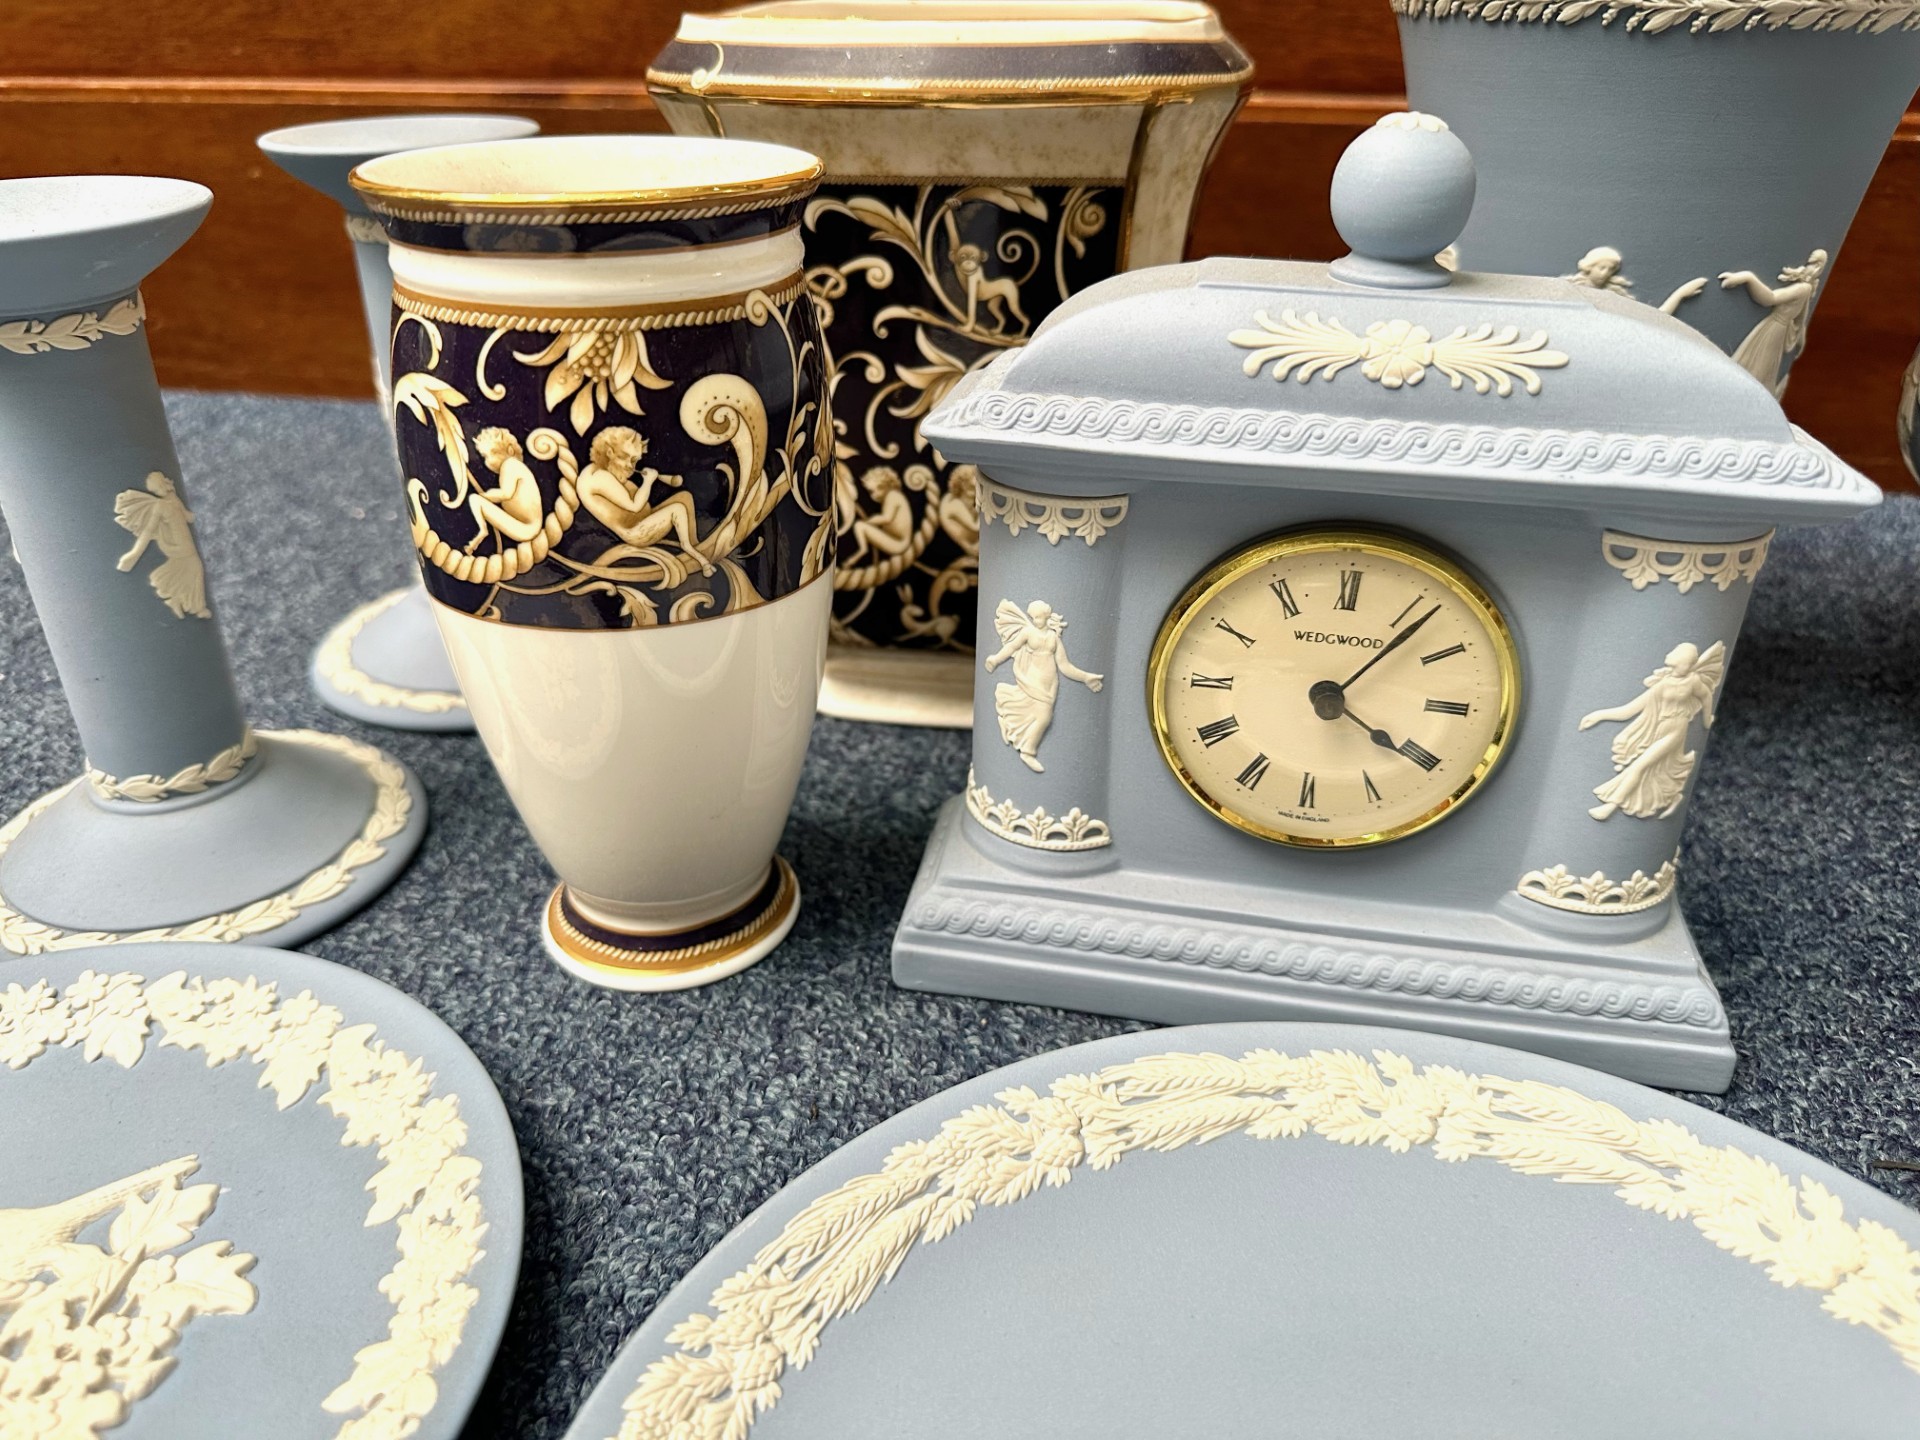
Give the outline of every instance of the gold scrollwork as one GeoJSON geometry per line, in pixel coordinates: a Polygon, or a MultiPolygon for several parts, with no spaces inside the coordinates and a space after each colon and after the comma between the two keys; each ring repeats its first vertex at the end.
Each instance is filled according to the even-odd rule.
{"type": "MultiPolygon", "coordinates": [[[[492,587],[476,614],[498,619],[497,595],[612,594],[627,622],[640,627],[662,623],[654,590],[677,588],[695,571],[727,574],[727,614],[766,602],[735,553],[788,497],[818,522],[802,561],[801,585],[825,572],[830,529],[827,510],[808,507],[805,484],[827,464],[824,407],[813,401],[793,408],[779,448],[773,448],[767,407],[752,380],[720,371],[696,378],[680,398],[680,428],[698,444],[730,447],[734,460],[719,466],[729,485],[727,511],[703,533],[683,476],[641,464],[650,447],[645,436],[627,425],[607,426],[595,434],[584,466],[561,431],[539,426],[522,437],[503,427],[488,427],[469,438],[457,412],[468,396],[428,370],[405,373],[393,382],[394,403],[431,428],[452,475],[451,489],[434,493],[417,477],[406,481],[412,537],[425,562],[456,580],[492,587]],[[570,555],[558,548],[583,509],[617,538],[592,558],[570,555]],[[438,511],[468,511],[476,532],[463,546],[447,540],[435,526],[438,511]],[[513,583],[549,559],[570,573],[547,587],[513,583]],[[553,465],[555,497],[549,507],[530,461],[553,465]],[[497,483],[488,484],[474,473],[473,452],[497,483]]],[[[567,401],[569,420],[578,435],[611,406],[642,416],[636,384],[654,390],[670,385],[651,364],[642,332],[580,329],[560,332],[543,350],[513,353],[521,364],[546,371],[544,401],[549,410],[567,401]]],[[[785,339],[792,375],[803,373],[815,342],[795,339],[792,306],[811,302],[797,292],[783,305],[757,290],[745,297],[745,318],[756,326],[775,325],[785,339]]],[[[714,603],[704,591],[675,599],[666,618],[670,623],[691,619],[714,603]]],[[[437,323],[421,313],[407,313],[429,335],[429,367],[437,363],[442,348],[437,323]]],[[[489,334],[478,365],[510,327],[501,323],[489,334]]],[[[476,369],[476,383],[491,396],[483,369],[476,369]]]]}
{"type": "Polygon", "coordinates": [[[891,585],[897,611],[880,629],[884,637],[956,651],[971,650],[971,630],[945,605],[977,587],[979,522],[976,467],[940,465],[920,431],[920,422],[964,376],[1029,338],[1035,316],[1070,296],[1069,257],[1082,258],[1110,221],[1106,186],[1076,183],[1059,200],[1057,214],[1030,183],[917,183],[910,209],[869,194],[815,197],[803,216],[809,231],[833,214],[866,226],[869,239],[885,249],[808,270],[806,280],[827,327],[857,280],[876,292],[911,291],[908,302],[880,305],[869,323],[873,341],[889,341],[894,324],[910,324],[919,363],[888,362],[877,349],[853,348],[830,356],[831,392],[845,404],[841,386],[870,385],[855,441],[846,413],[835,418],[835,529],[840,563],[833,583],[851,602],[836,607],[833,636],[841,644],[872,645],[873,608],[891,585]],[[968,238],[962,217],[982,205],[1012,217],[989,246],[968,238]],[[928,460],[903,463],[902,445],[881,433],[890,420],[910,422],[913,451],[928,460]],[[925,558],[943,533],[952,545],[943,564],[925,558]],[[1040,268],[1050,262],[1054,294],[1046,294],[1040,268]],[[1054,224],[1050,245],[1035,229],[1054,224]],[[855,473],[861,457],[873,462],[855,473]]]}

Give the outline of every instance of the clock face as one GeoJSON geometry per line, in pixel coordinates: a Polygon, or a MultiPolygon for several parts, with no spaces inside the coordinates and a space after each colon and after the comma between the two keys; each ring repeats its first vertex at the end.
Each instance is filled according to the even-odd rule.
{"type": "Polygon", "coordinates": [[[1188,791],[1221,819],[1264,839],[1307,847],[1358,847],[1396,839],[1443,820],[1490,775],[1511,734],[1519,693],[1518,655],[1503,617],[1483,589],[1455,563],[1395,534],[1345,528],[1293,532],[1255,543],[1217,563],[1175,604],[1160,630],[1148,668],[1153,727],[1164,757],[1188,791]]]}

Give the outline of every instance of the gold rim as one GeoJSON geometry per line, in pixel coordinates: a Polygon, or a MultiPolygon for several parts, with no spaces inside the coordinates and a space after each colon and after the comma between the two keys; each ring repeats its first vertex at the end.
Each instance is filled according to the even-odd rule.
{"type": "Polygon", "coordinates": [[[790,865],[778,854],[772,862],[779,875],[779,885],[767,907],[738,931],[700,944],[656,952],[641,952],[615,947],[583,934],[567,919],[562,901],[565,884],[554,887],[546,912],[548,933],[569,959],[581,965],[613,975],[681,975],[723,966],[737,959],[791,917],[798,900],[798,882],[790,865]]]}
{"type": "Polygon", "coordinates": [[[1211,566],[1175,601],[1161,625],[1150,654],[1147,677],[1151,729],[1163,759],[1185,790],[1212,814],[1246,834],[1294,848],[1319,850],[1363,848],[1400,839],[1432,826],[1464,803],[1492,773],[1510,742],[1517,715],[1520,690],[1520,664],[1517,646],[1504,616],[1489,594],[1463,567],[1421,543],[1389,531],[1362,527],[1311,528],[1278,533],[1244,547],[1211,566]],[[1165,701],[1165,683],[1175,647],[1201,608],[1248,573],[1279,558],[1332,550],[1356,550],[1414,566],[1446,587],[1473,611],[1495,643],[1501,678],[1500,710],[1495,730],[1478,764],[1459,786],[1425,813],[1389,829],[1345,838],[1302,835],[1276,829],[1229,810],[1212,797],[1186,769],[1173,747],[1165,701]]]}
{"type": "Polygon", "coordinates": [[[466,211],[525,212],[560,211],[585,217],[600,211],[742,201],[771,204],[804,197],[817,187],[824,169],[817,157],[807,165],[777,174],[729,181],[607,191],[506,193],[431,189],[385,183],[366,177],[364,166],[356,168],[349,177],[351,185],[375,208],[407,207],[416,212],[423,208],[466,211]]]}
{"type": "Polygon", "coordinates": [[[1188,100],[1213,89],[1251,89],[1253,72],[1251,67],[1199,75],[1137,75],[1098,79],[1082,77],[1040,77],[1016,82],[954,78],[915,82],[885,77],[851,78],[829,84],[793,81],[771,76],[718,76],[705,72],[647,71],[646,82],[650,93],[694,100],[752,100],[801,106],[894,106],[902,108],[1012,106],[1039,108],[1090,103],[1133,104],[1188,100]]]}

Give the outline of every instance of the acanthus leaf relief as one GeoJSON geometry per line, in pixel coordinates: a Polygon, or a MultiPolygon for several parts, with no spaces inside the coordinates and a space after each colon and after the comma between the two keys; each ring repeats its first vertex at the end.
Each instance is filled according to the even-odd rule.
{"type": "Polygon", "coordinates": [[[979,783],[970,768],[966,793],[966,804],[970,815],[987,830],[1003,839],[1035,849],[1070,852],[1107,847],[1112,839],[1108,824],[1075,806],[1058,816],[1039,806],[1025,812],[1011,799],[996,800],[985,785],[979,783]]]}
{"type": "Polygon", "coordinates": [[[483,619],[571,628],[642,627],[738,612],[779,598],[827,573],[832,535],[824,363],[808,324],[795,325],[796,307],[810,304],[797,279],[776,292],[748,291],[738,307],[631,316],[596,328],[559,329],[538,315],[462,314],[462,319],[435,319],[428,306],[403,307],[396,331],[395,411],[418,423],[400,425],[411,531],[434,598],[483,619]],[[714,353],[752,358],[755,373],[782,380],[772,403],[747,376],[709,368],[714,353]],[[533,394],[515,371],[486,367],[498,347],[528,373],[533,394]],[[471,368],[475,391],[446,378],[471,368]],[[531,330],[534,346],[501,343],[531,330]],[[551,413],[559,424],[525,423],[551,413]]]}
{"type": "Polygon", "coordinates": [[[234,1251],[230,1241],[215,1239],[186,1250],[215,1209],[220,1192],[216,1184],[181,1185],[201,1164],[189,1154],[47,1205],[0,1209],[0,1434],[78,1440],[121,1425],[180,1362],[174,1351],[185,1329],[202,1317],[247,1315],[255,1306],[254,1255],[234,1251]],[[104,1237],[83,1238],[106,1222],[104,1237]]]}
{"type": "Polygon", "coordinates": [[[1740,579],[1752,583],[1761,571],[1769,551],[1773,532],[1740,541],[1713,543],[1668,541],[1607,530],[1602,536],[1602,552],[1607,564],[1622,574],[1636,592],[1670,580],[1683,595],[1700,583],[1711,582],[1722,594],[1740,579]]]}
{"type": "Polygon", "coordinates": [[[1515,890],[1521,897],[1553,908],[1581,914],[1601,915],[1634,913],[1658,905],[1673,893],[1677,880],[1678,857],[1662,863],[1651,877],[1639,869],[1617,882],[1600,870],[1581,876],[1562,864],[1526,872],[1519,880],[1515,890]]]}
{"type": "Polygon", "coordinates": [[[1125,519],[1131,501],[1124,495],[1086,499],[1034,495],[981,478],[977,482],[979,514],[982,525],[999,519],[1013,537],[1032,527],[1054,547],[1071,535],[1091,547],[1125,519]]]}
{"type": "Polygon", "coordinates": [[[1725,642],[1715,641],[1703,651],[1693,643],[1678,644],[1667,653],[1664,664],[1644,680],[1642,693],[1620,706],[1585,714],[1577,728],[1583,731],[1605,722],[1623,723],[1610,748],[1616,775],[1593,789],[1601,803],[1588,811],[1595,820],[1605,821],[1618,812],[1639,819],[1665,819],[1678,812],[1699,755],[1686,747],[1692,720],[1699,715],[1704,729],[1713,726],[1716,693],[1726,667],[1725,642]]]}
{"type": "Polygon", "coordinates": [[[1512,396],[1516,383],[1530,395],[1539,394],[1543,385],[1538,370],[1567,367],[1570,357],[1549,347],[1545,331],[1523,335],[1517,326],[1461,326],[1438,340],[1425,328],[1402,319],[1374,321],[1358,336],[1336,319],[1285,309],[1277,321],[1264,309],[1254,313],[1258,329],[1232,331],[1227,338],[1230,344],[1252,351],[1243,362],[1243,373],[1253,378],[1271,363],[1276,381],[1295,379],[1304,385],[1317,378],[1329,381],[1357,363],[1365,378],[1388,389],[1418,386],[1431,370],[1438,370],[1453,390],[1469,386],[1480,395],[1512,396]]]}
{"type": "Polygon", "coordinates": [[[920,422],[964,376],[1029,338],[1035,325],[1066,297],[1118,269],[1118,230],[1110,224],[1118,187],[1093,183],[879,182],[831,185],[805,209],[810,248],[851,258],[812,266],[806,274],[828,338],[834,405],[835,642],[855,646],[890,645],[965,652],[972,648],[980,521],[977,467],[947,464],[922,437],[920,422]]]}
{"type": "Polygon", "coordinates": [[[163,559],[146,575],[149,586],[176,618],[211,618],[206,592],[205,574],[192,529],[194,514],[187,507],[173,480],[158,470],[147,475],[144,489],[122,490],[114,500],[114,522],[134,536],[134,544],[115,563],[121,573],[131,573],[152,546],[158,549],[163,559]]]}
{"type": "Polygon", "coordinates": [[[994,701],[1001,736],[1030,770],[1041,774],[1045,768],[1038,757],[1039,748],[1053,720],[1062,675],[1097,693],[1102,689],[1104,676],[1078,668],[1067,655],[1064,633],[1067,623],[1045,600],[1033,600],[1024,611],[1011,600],[1000,600],[994,622],[1002,647],[982,663],[989,674],[1004,662],[1012,661],[1013,684],[1001,683],[994,686],[994,701]]]}

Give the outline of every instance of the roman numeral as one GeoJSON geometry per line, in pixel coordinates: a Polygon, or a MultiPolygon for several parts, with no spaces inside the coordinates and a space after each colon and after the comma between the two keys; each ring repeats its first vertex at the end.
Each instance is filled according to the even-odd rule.
{"type": "Polygon", "coordinates": [[[1256,643],[1255,639],[1244,634],[1236,629],[1225,619],[1221,618],[1216,621],[1216,627],[1231,635],[1245,647],[1251,647],[1256,643]]]}
{"type": "Polygon", "coordinates": [[[1427,712],[1463,717],[1469,715],[1470,705],[1466,702],[1448,701],[1427,699],[1424,708],[1427,712]]]}
{"type": "Polygon", "coordinates": [[[1339,588],[1339,596],[1335,609],[1352,612],[1357,608],[1362,578],[1362,572],[1355,570],[1346,570],[1341,573],[1339,588]]]}
{"type": "Polygon", "coordinates": [[[1228,738],[1237,732],[1239,727],[1237,718],[1231,714],[1222,718],[1197,727],[1197,733],[1204,745],[1210,747],[1228,738]]]}
{"type": "Polygon", "coordinates": [[[1464,652],[1466,648],[1464,644],[1456,643],[1450,647],[1422,656],[1422,664],[1431,664],[1464,652]]]}
{"type": "Polygon", "coordinates": [[[1365,793],[1368,800],[1374,802],[1378,802],[1383,798],[1368,773],[1363,770],[1362,774],[1365,793]]]}
{"type": "Polygon", "coordinates": [[[1411,740],[1406,740],[1398,748],[1398,752],[1426,771],[1432,771],[1440,763],[1439,758],[1411,740]]]}
{"type": "Polygon", "coordinates": [[[1297,617],[1300,613],[1300,609],[1293,597],[1286,579],[1282,578],[1272,582],[1270,587],[1282,604],[1284,617],[1289,619],[1297,617]]]}
{"type": "Polygon", "coordinates": [[[1201,688],[1223,690],[1232,690],[1235,676],[1220,677],[1216,677],[1193,674],[1190,678],[1190,688],[1201,688]]]}
{"type": "Polygon", "coordinates": [[[1303,775],[1300,791],[1299,802],[1299,808],[1306,809],[1315,808],[1315,801],[1316,784],[1314,775],[1309,772],[1303,775]]]}
{"type": "Polygon", "coordinates": [[[1267,771],[1270,763],[1268,757],[1262,753],[1255,756],[1236,778],[1236,783],[1250,790],[1257,788],[1267,771]]]}
{"type": "Polygon", "coordinates": [[[1396,628],[1419,603],[1423,596],[1416,596],[1391,623],[1391,628],[1396,628]]]}

